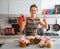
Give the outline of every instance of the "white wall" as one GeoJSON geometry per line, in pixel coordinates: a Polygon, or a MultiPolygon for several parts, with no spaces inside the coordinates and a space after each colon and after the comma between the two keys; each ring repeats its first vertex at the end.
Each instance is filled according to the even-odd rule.
{"type": "Polygon", "coordinates": [[[0,14],[8,14],[8,0],[0,0],[0,14]]]}
{"type": "Polygon", "coordinates": [[[39,15],[41,13],[41,9],[42,5],[41,7],[42,1],[43,0],[9,0],[9,14],[18,14],[22,13],[29,14],[29,9],[31,4],[36,4],[37,5],[39,10],[38,11],[39,15]]]}
{"type": "Polygon", "coordinates": [[[1,17],[0,15],[0,25],[2,29],[6,28],[7,27],[11,27],[10,23],[9,25],[8,22],[8,17],[2,17],[4,16],[1,17]]]}
{"type": "Polygon", "coordinates": [[[42,0],[42,9],[44,9],[55,8],[53,7],[57,4],[60,4],[60,0],[42,0]]]}
{"type": "Polygon", "coordinates": [[[38,14],[41,14],[41,10],[44,9],[54,8],[55,3],[56,4],[60,4],[60,0],[9,0],[9,2],[10,3],[8,5],[8,2],[8,1],[8,0],[0,0],[0,14],[8,14],[8,11],[9,9],[9,13],[10,14],[18,14],[22,13],[29,14],[29,8],[31,4],[36,4],[37,5],[39,10],[38,9],[38,14]],[[8,9],[8,6],[9,5],[9,7],[10,8],[8,9]]]}

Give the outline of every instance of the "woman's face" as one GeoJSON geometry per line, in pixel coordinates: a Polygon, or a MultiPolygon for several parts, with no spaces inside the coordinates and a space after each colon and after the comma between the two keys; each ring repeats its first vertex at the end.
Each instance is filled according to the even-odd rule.
{"type": "Polygon", "coordinates": [[[30,11],[31,15],[36,15],[37,13],[37,8],[36,7],[32,7],[30,11]]]}

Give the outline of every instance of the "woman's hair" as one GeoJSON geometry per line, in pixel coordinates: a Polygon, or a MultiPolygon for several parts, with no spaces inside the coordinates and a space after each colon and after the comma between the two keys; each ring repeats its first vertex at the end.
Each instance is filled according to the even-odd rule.
{"type": "Polygon", "coordinates": [[[32,7],[33,7],[37,8],[38,11],[38,8],[35,4],[32,4],[30,7],[30,11],[32,7]]]}

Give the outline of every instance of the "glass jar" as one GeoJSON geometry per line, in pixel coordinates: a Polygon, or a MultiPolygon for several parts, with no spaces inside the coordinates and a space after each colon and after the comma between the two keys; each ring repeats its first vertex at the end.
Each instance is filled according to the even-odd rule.
{"type": "Polygon", "coordinates": [[[26,46],[26,42],[22,43],[24,42],[19,42],[19,46],[25,48],[26,46]]]}

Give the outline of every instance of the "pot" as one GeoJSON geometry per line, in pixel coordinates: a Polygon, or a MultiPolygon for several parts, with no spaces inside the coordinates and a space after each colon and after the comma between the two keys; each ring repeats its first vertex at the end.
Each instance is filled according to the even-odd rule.
{"type": "Polygon", "coordinates": [[[58,24],[54,24],[53,27],[54,32],[55,31],[59,31],[60,29],[60,25],[58,24]]]}

